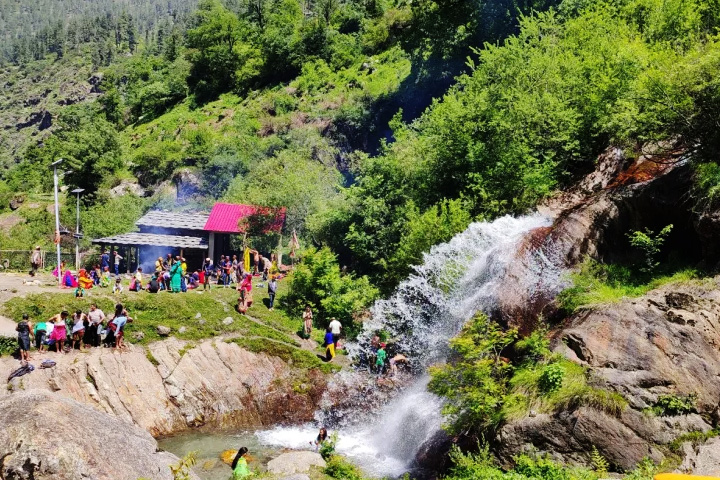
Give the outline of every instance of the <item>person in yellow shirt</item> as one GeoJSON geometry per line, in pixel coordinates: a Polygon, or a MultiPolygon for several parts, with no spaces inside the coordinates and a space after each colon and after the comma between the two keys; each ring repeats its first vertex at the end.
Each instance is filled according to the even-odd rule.
{"type": "Polygon", "coordinates": [[[185,258],[181,258],[181,264],[182,274],[185,275],[186,275],[187,271],[187,266],[185,258]]]}

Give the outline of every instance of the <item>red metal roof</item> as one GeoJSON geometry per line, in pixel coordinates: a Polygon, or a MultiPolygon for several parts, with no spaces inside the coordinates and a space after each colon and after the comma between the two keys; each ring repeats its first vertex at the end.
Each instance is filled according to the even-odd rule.
{"type": "Polygon", "coordinates": [[[286,208],[271,208],[240,204],[216,203],[213,208],[205,225],[203,230],[221,233],[243,233],[245,229],[240,224],[242,220],[249,220],[256,214],[263,216],[274,216],[274,218],[270,218],[267,225],[264,229],[263,233],[274,232],[279,232],[282,228],[284,224],[286,215],[286,208]]]}

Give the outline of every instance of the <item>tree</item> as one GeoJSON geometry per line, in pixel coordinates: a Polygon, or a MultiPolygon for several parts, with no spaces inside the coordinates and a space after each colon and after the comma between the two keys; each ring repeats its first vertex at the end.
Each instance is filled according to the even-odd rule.
{"type": "Polygon", "coordinates": [[[235,47],[242,38],[243,31],[241,23],[237,16],[224,7],[216,0],[203,0],[193,18],[194,28],[187,31],[187,57],[191,64],[190,73],[188,77],[188,85],[198,101],[202,102],[210,99],[220,93],[233,89],[236,83],[236,71],[240,68],[242,59],[235,47]]]}

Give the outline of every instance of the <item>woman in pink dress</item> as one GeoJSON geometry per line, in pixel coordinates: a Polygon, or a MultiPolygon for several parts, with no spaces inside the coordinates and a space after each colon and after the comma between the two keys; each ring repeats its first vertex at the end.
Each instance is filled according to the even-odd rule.
{"type": "Polygon", "coordinates": [[[54,320],[54,326],[51,333],[49,338],[55,341],[56,352],[63,352],[64,343],[66,339],[66,327],[65,320],[68,316],[68,311],[64,311],[59,315],[54,316],[50,321],[53,322],[54,320]]]}

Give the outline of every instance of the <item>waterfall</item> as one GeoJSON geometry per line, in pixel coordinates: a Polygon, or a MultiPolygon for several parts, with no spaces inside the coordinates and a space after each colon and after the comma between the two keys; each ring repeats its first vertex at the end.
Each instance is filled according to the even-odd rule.
{"type": "MultiPolygon", "coordinates": [[[[519,288],[530,296],[544,292],[557,293],[562,287],[562,270],[550,259],[553,253],[535,249],[520,249],[519,245],[530,231],[551,225],[551,220],[538,214],[515,218],[507,215],[492,222],[476,222],[446,243],[437,245],[424,255],[423,264],[414,268],[413,274],[399,285],[391,298],[377,301],[371,309],[372,314],[357,342],[347,347],[352,355],[359,355],[375,331],[382,330],[388,333],[396,349],[410,358],[418,374],[414,382],[370,415],[358,408],[354,411],[342,412],[343,421],[334,423],[340,427],[337,449],[357,462],[367,473],[377,476],[397,476],[407,471],[418,450],[441,426],[441,400],[425,390],[429,378],[425,372],[427,366],[443,361],[448,355],[448,340],[457,334],[465,323],[478,311],[491,312],[496,306],[501,285],[510,266],[513,270],[514,288],[519,288]]],[[[302,428],[279,428],[257,434],[262,442],[294,448],[305,448],[317,432],[316,428],[309,426],[302,428]]],[[[321,422],[330,417],[337,420],[338,414],[329,415],[322,407],[316,417],[321,422]]],[[[338,382],[346,382],[353,374],[338,377],[338,382]]],[[[360,405],[364,395],[358,390],[360,405]]]]}

